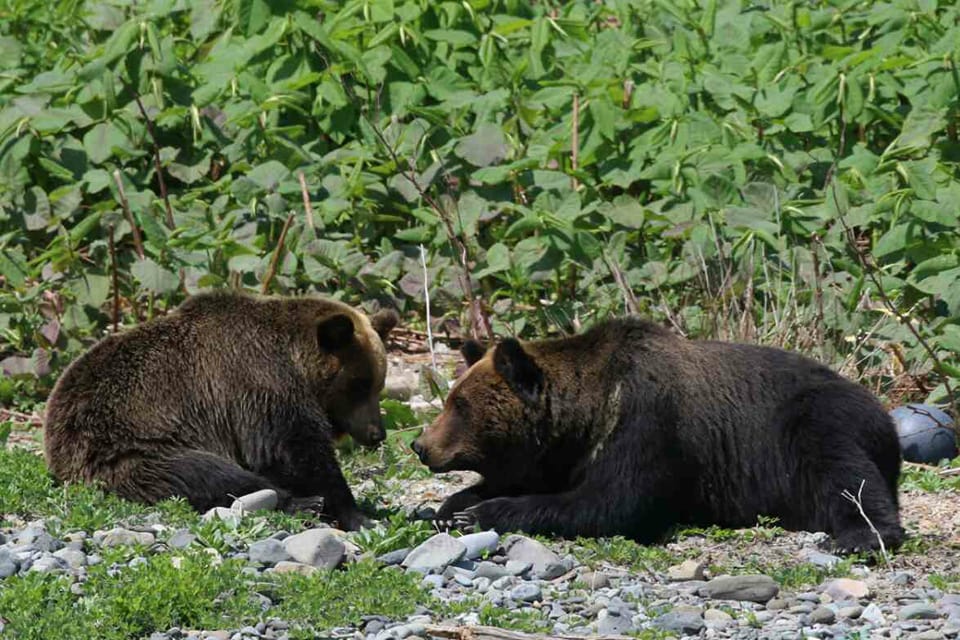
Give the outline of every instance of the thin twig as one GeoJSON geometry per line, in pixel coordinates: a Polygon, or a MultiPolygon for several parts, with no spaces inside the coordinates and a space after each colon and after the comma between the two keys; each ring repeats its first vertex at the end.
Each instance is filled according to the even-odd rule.
{"type": "Polygon", "coordinates": [[[472,625],[455,627],[430,625],[425,628],[429,637],[444,638],[450,640],[544,640],[548,639],[565,640],[571,640],[575,638],[579,640],[628,640],[629,636],[615,635],[585,635],[581,636],[552,634],[546,635],[515,631],[488,626],[472,625]]]}
{"type": "Polygon", "coordinates": [[[471,337],[477,339],[481,337],[481,332],[486,339],[492,340],[494,336],[489,320],[484,312],[480,296],[474,296],[469,263],[469,253],[465,242],[455,231],[449,213],[426,190],[419,182],[415,173],[408,163],[402,162],[379,128],[367,118],[368,123],[381,144],[390,156],[398,170],[414,187],[423,201],[435,211],[443,224],[448,240],[452,246],[461,269],[458,275],[459,283],[469,303],[469,316],[471,337]]]}
{"type": "Polygon", "coordinates": [[[432,333],[431,318],[431,311],[429,293],[429,278],[426,260],[426,252],[424,246],[419,244],[421,262],[423,271],[424,293],[426,312],[426,323],[427,337],[432,366],[435,371],[437,368],[437,364],[432,333]]]}
{"type": "Polygon", "coordinates": [[[633,315],[639,315],[639,304],[634,294],[626,282],[621,269],[610,260],[605,251],[600,254],[622,293],[624,297],[624,302],[628,312],[633,315]]]}
{"type": "MultiPolygon", "coordinates": [[[[578,168],[579,142],[580,99],[579,95],[576,91],[573,95],[572,124],[571,153],[571,171],[575,174],[578,168]]],[[[574,190],[578,189],[578,180],[574,174],[571,178],[571,183],[574,190]]]]}
{"type": "Polygon", "coordinates": [[[135,250],[140,260],[143,260],[145,256],[142,242],[140,232],[129,206],[119,169],[116,169],[113,174],[117,186],[121,204],[123,210],[126,218],[131,227],[134,245],[135,250]]]}
{"type": "Polygon", "coordinates": [[[301,170],[298,175],[306,217],[306,221],[308,228],[312,231],[315,229],[314,224],[313,211],[305,179],[304,173],[301,170]]]}
{"type": "Polygon", "coordinates": [[[287,218],[283,226],[270,263],[261,286],[261,294],[267,294],[271,281],[275,274],[279,258],[284,246],[286,236],[295,216],[291,213],[287,218]]]}
{"type": "Polygon", "coordinates": [[[153,142],[154,162],[162,199],[164,203],[166,216],[165,221],[167,227],[172,230],[175,229],[175,224],[172,210],[164,177],[159,153],[160,149],[160,145],[151,119],[148,115],[142,102],[138,92],[132,91],[133,95],[140,112],[144,119],[149,134],[153,142]]]}
{"type": "Polygon", "coordinates": [[[814,339],[822,355],[824,334],[823,329],[824,317],[823,293],[819,254],[822,242],[818,234],[814,233],[812,237],[812,260],[813,264],[815,289],[814,288],[815,307],[816,319],[815,317],[814,339]]]}
{"type": "Polygon", "coordinates": [[[844,146],[846,124],[841,106],[841,110],[839,115],[840,127],[840,148],[828,172],[828,178],[831,191],[837,211],[837,217],[844,230],[848,243],[854,252],[863,271],[873,284],[885,307],[901,324],[905,326],[918,342],[934,364],[934,368],[940,376],[954,415],[960,417],[960,399],[955,395],[949,379],[949,374],[945,371],[942,363],[936,352],[909,319],[899,309],[888,296],[876,272],[876,267],[868,250],[860,247],[857,243],[854,232],[848,225],[836,191],[836,183],[832,178],[844,146]]]}
{"type": "Polygon", "coordinates": [[[876,537],[879,543],[881,555],[885,564],[888,569],[890,568],[890,562],[883,539],[881,535],[865,512],[862,505],[862,491],[865,484],[865,480],[861,480],[857,495],[853,496],[846,488],[841,492],[841,496],[854,504],[857,508],[861,516],[866,522],[873,533],[876,537]]]}
{"type": "Polygon", "coordinates": [[[119,292],[119,283],[118,268],[115,247],[115,227],[110,223],[108,231],[108,249],[111,260],[111,266],[113,290],[113,307],[112,314],[113,332],[116,333],[119,329],[119,309],[120,305],[119,292]]]}

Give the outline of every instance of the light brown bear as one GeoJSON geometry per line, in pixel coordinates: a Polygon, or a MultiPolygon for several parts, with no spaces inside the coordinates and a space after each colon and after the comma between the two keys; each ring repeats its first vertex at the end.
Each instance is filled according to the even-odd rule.
{"type": "Polygon", "coordinates": [[[469,342],[463,350],[470,368],[451,390],[441,414],[414,443],[414,450],[433,471],[470,470],[481,473],[483,482],[451,497],[441,508],[438,517],[488,528],[572,537],[624,535],[643,542],[656,541],[677,524],[753,526],[760,515],[776,517],[783,527],[831,533],[841,551],[877,547],[873,524],[889,548],[897,546],[905,535],[899,521],[897,487],[901,456],[894,424],[872,393],[808,358],[779,349],[721,342],[685,340],[650,322],[629,318],[601,322],[579,336],[522,343],[508,338],[489,351],[469,342]],[[868,523],[843,492],[861,496],[868,523]]]}
{"type": "Polygon", "coordinates": [[[323,499],[323,511],[349,530],[366,523],[336,461],[333,440],[345,433],[364,445],[375,446],[386,437],[380,422],[379,395],[384,385],[386,362],[384,340],[399,318],[394,311],[382,311],[370,317],[338,301],[316,297],[257,297],[235,292],[213,292],[194,296],[168,315],[102,340],[69,366],[58,381],[48,402],[45,426],[45,452],[50,471],[61,481],[101,482],[106,489],[128,499],[150,503],[172,496],[183,496],[198,511],[230,503],[233,497],[268,488],[278,491],[281,507],[292,511],[323,499]]]}

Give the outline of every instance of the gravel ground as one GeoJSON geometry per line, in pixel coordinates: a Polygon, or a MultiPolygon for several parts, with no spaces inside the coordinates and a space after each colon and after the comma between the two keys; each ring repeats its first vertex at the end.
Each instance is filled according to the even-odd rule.
{"type": "MultiPolygon", "coordinates": [[[[414,549],[395,549],[376,558],[385,571],[416,572],[438,601],[492,604],[494,611],[543,620],[545,635],[631,635],[652,638],[926,638],[960,638],[960,495],[954,491],[929,493],[911,491],[902,493],[902,520],[913,537],[906,551],[895,555],[888,565],[843,564],[845,577],[820,579],[793,588],[786,575],[824,575],[842,560],[831,554],[825,534],[761,529],[683,535],[660,550],[674,560],[659,566],[645,562],[618,564],[568,540],[538,541],[522,536],[482,532],[459,538],[440,532],[414,549]]],[[[105,547],[135,544],[170,554],[197,542],[189,532],[157,524],[52,537],[45,521],[23,522],[7,519],[9,526],[0,530],[0,580],[31,572],[55,572],[74,576],[74,589],[81,591],[87,567],[101,561],[105,547]]],[[[293,534],[265,531],[262,538],[232,554],[248,563],[249,573],[294,571],[306,573],[330,570],[356,559],[361,553],[349,535],[326,527],[293,534]]],[[[419,479],[392,479],[364,480],[354,487],[357,494],[372,496],[385,508],[424,516],[447,496],[476,480],[474,474],[456,472],[419,479]]],[[[375,640],[440,636],[437,626],[463,628],[482,622],[475,607],[447,620],[424,607],[405,620],[390,620],[371,612],[362,625],[331,630],[330,636],[375,640]]],[[[238,629],[172,629],[149,636],[151,640],[194,638],[287,638],[292,621],[267,618],[238,629]]],[[[417,382],[406,374],[406,393],[416,393],[417,382]]],[[[20,435],[12,439],[21,445],[37,441],[20,435]]],[[[362,477],[379,476],[379,469],[371,468],[362,477]]],[[[224,511],[208,517],[239,517],[224,511]]],[[[269,494],[250,498],[269,501],[269,494]]],[[[459,637],[489,637],[464,633],[459,637]]]]}
{"type": "MultiPolygon", "coordinates": [[[[906,526],[926,543],[924,553],[897,554],[889,567],[852,565],[848,578],[832,578],[798,588],[781,588],[773,575],[743,569],[753,567],[829,567],[841,560],[830,554],[825,534],[745,530],[724,541],[705,535],[689,535],[663,548],[681,562],[662,569],[588,561],[570,541],[548,541],[546,545],[527,537],[484,532],[457,538],[441,532],[414,549],[396,549],[377,558],[386,570],[418,572],[425,586],[441,601],[455,602],[474,597],[501,610],[543,618],[546,609],[547,634],[594,635],[660,634],[647,637],[760,638],[842,637],[953,638],[960,636],[960,592],[943,592],[930,575],[960,575],[957,535],[957,494],[906,493],[903,500],[906,526]],[[725,570],[741,575],[717,575],[725,570]]],[[[31,572],[55,572],[73,575],[80,590],[88,566],[101,562],[106,547],[139,544],[172,552],[196,542],[188,532],[156,524],[126,529],[70,534],[60,539],[51,536],[44,521],[15,523],[1,532],[0,578],[31,572]]],[[[233,555],[247,561],[251,572],[324,571],[355,559],[360,553],[347,534],[321,527],[297,534],[269,533],[233,555]]],[[[423,608],[406,620],[392,620],[371,614],[360,628],[335,629],[337,636],[382,640],[389,638],[428,637],[437,625],[461,627],[480,623],[476,610],[446,620],[423,608]]],[[[240,629],[174,630],[152,634],[151,640],[182,638],[285,638],[291,621],[266,619],[240,629]]],[[[472,479],[466,474],[449,474],[420,481],[398,481],[411,511],[422,511],[472,479]]],[[[128,565],[144,561],[135,557],[128,565]]]]}

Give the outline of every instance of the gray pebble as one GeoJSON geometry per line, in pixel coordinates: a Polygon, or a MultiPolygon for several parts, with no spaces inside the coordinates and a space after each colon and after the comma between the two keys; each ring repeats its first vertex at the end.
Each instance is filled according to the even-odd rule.
{"type": "Polygon", "coordinates": [[[927,620],[940,618],[940,616],[935,606],[927,603],[914,603],[905,606],[900,609],[899,616],[900,620],[927,620]]]}
{"type": "Polygon", "coordinates": [[[411,548],[402,548],[387,553],[377,557],[376,560],[382,564],[390,566],[391,565],[397,565],[401,564],[410,552],[411,548]]]}
{"type": "Polygon", "coordinates": [[[186,529],[181,529],[177,531],[168,539],[167,544],[174,549],[184,549],[196,540],[196,535],[186,529]]]}
{"type": "Polygon", "coordinates": [[[618,613],[620,612],[603,609],[597,614],[597,632],[601,635],[621,635],[625,634],[633,629],[632,619],[628,616],[623,616],[618,613]]]}
{"type": "Polygon", "coordinates": [[[721,576],[713,579],[700,589],[700,594],[709,598],[716,599],[739,600],[763,603],[767,602],[777,595],[779,587],[773,579],[764,575],[740,575],[736,576],[721,576]]]}
{"type": "Polygon", "coordinates": [[[75,569],[79,568],[87,564],[87,558],[86,554],[79,550],[71,548],[65,548],[54,552],[53,556],[64,561],[70,568],[75,569]]]}
{"type": "Polygon", "coordinates": [[[676,632],[685,635],[697,635],[705,626],[705,622],[700,613],[680,611],[671,611],[657,617],[654,621],[654,625],[663,630],[676,632]]]}
{"type": "Polygon", "coordinates": [[[518,585],[511,590],[510,595],[511,599],[527,602],[532,602],[540,600],[542,597],[541,589],[536,583],[527,582],[518,585]]]}
{"type": "Polygon", "coordinates": [[[462,558],[466,552],[466,547],[455,538],[446,533],[438,533],[414,549],[402,562],[402,566],[410,570],[425,573],[440,573],[448,566],[462,558]]]}
{"type": "Polygon", "coordinates": [[[477,559],[484,555],[488,555],[493,553],[498,549],[500,535],[494,531],[483,531],[462,536],[458,540],[465,546],[466,550],[464,558],[469,559],[477,559]]]}
{"type": "Polygon", "coordinates": [[[433,588],[437,589],[442,588],[444,583],[444,579],[442,575],[435,574],[425,575],[422,581],[423,585],[429,588],[433,588]]]}
{"type": "Polygon", "coordinates": [[[827,607],[821,606],[813,610],[809,615],[809,620],[810,624],[823,624],[827,625],[832,624],[836,619],[836,615],[833,610],[827,607]]]}
{"type": "Polygon", "coordinates": [[[51,555],[45,555],[32,563],[29,569],[30,572],[49,573],[62,571],[68,567],[67,563],[60,559],[51,555]]]}
{"type": "Polygon", "coordinates": [[[248,553],[249,561],[269,565],[273,565],[279,562],[290,560],[292,557],[287,551],[283,543],[273,538],[267,538],[267,539],[255,542],[249,546],[248,553]]]}
{"type": "Polygon", "coordinates": [[[495,580],[511,574],[509,573],[505,567],[488,561],[484,561],[479,563],[475,572],[477,577],[483,577],[491,580],[495,580]]]}
{"type": "Polygon", "coordinates": [[[852,605],[838,608],[837,614],[842,618],[857,619],[862,615],[864,608],[859,605],[852,605]]]}
{"type": "Polygon", "coordinates": [[[533,565],[529,562],[514,560],[508,560],[504,568],[507,573],[511,575],[522,575],[532,568],[533,565]]]}
{"type": "Polygon", "coordinates": [[[881,626],[885,624],[886,620],[879,606],[875,603],[871,603],[862,611],[859,619],[870,623],[875,626],[881,626]]]}

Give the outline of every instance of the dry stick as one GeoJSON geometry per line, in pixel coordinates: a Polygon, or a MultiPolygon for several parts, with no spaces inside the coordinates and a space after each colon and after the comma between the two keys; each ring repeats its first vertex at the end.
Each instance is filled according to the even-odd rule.
{"type": "Polygon", "coordinates": [[[314,226],[313,211],[305,179],[304,173],[301,170],[298,175],[306,216],[307,227],[312,231],[316,228],[314,226]]]}
{"type": "MultiPolygon", "coordinates": [[[[579,94],[575,92],[573,96],[572,130],[571,147],[571,168],[573,173],[577,172],[578,166],[579,142],[579,131],[580,105],[579,94]]],[[[575,175],[571,176],[571,183],[574,190],[578,189],[578,181],[575,175]]]]}
{"type": "Polygon", "coordinates": [[[139,229],[135,221],[129,206],[119,169],[116,169],[113,174],[117,186],[122,208],[126,218],[131,227],[133,237],[134,247],[139,259],[143,260],[145,256],[143,246],[139,229]]]}
{"type": "Polygon", "coordinates": [[[291,213],[287,218],[283,226],[268,269],[261,285],[261,294],[265,294],[268,292],[270,283],[275,274],[279,258],[284,245],[286,236],[295,216],[291,213]]]}
{"type": "Polygon", "coordinates": [[[378,127],[374,123],[367,119],[369,125],[381,144],[386,150],[402,175],[413,184],[419,195],[437,214],[443,224],[448,240],[453,247],[461,269],[458,278],[461,288],[468,299],[469,303],[471,338],[479,339],[481,328],[486,339],[492,340],[494,336],[489,321],[484,312],[479,295],[474,297],[472,282],[469,271],[468,250],[462,238],[455,232],[449,214],[420,184],[414,171],[409,168],[409,162],[406,170],[402,169],[404,164],[390,145],[378,127]]]}
{"type": "Polygon", "coordinates": [[[614,635],[591,635],[581,636],[549,634],[551,635],[525,633],[487,626],[461,626],[455,627],[430,625],[426,627],[427,636],[452,640],[544,640],[548,639],[567,640],[628,640],[630,636],[614,635]]]}
{"type": "Polygon", "coordinates": [[[171,230],[175,229],[175,223],[162,168],[159,152],[160,148],[159,142],[152,121],[148,115],[138,93],[134,90],[133,95],[140,112],[144,119],[149,133],[153,141],[154,161],[156,171],[162,199],[164,203],[166,216],[165,222],[167,227],[171,230]]]}
{"type": "Polygon", "coordinates": [[[639,315],[639,304],[634,294],[626,282],[622,272],[619,267],[610,260],[605,251],[602,251],[601,254],[604,261],[621,291],[624,297],[625,306],[630,314],[639,315]]]}
{"type": "MultiPolygon", "coordinates": [[[[831,190],[837,210],[837,217],[844,230],[848,243],[856,255],[861,267],[875,287],[885,307],[900,323],[906,327],[922,347],[934,364],[934,368],[940,375],[953,412],[955,416],[960,416],[960,399],[955,396],[952,386],[949,381],[949,376],[944,370],[942,362],[928,342],[914,325],[893,303],[885,291],[874,267],[870,263],[868,251],[857,245],[855,235],[846,222],[845,212],[841,211],[840,203],[837,195],[835,182],[824,182],[831,185],[831,190]]],[[[837,159],[844,146],[846,124],[841,106],[840,116],[840,149],[828,172],[827,179],[832,181],[832,175],[837,166],[837,159]]],[[[955,429],[960,431],[960,425],[955,429]]]]}
{"type": "MultiPolygon", "coordinates": [[[[900,323],[906,327],[922,347],[934,364],[934,368],[940,375],[954,414],[960,416],[959,400],[955,395],[948,375],[944,371],[942,363],[935,351],[910,320],[893,303],[883,288],[882,284],[869,260],[865,250],[857,246],[852,230],[847,224],[843,214],[839,212],[838,204],[838,219],[843,227],[849,244],[853,249],[862,268],[876,289],[885,307],[900,323]]],[[[834,198],[836,202],[835,186],[833,184],[834,198]]]]}
{"type": "Polygon", "coordinates": [[[426,261],[426,254],[424,246],[421,244],[419,245],[421,261],[423,271],[424,293],[426,312],[426,326],[428,343],[432,366],[435,372],[437,369],[437,364],[434,346],[431,323],[431,313],[429,293],[429,279],[426,261]]]}
{"type": "Polygon", "coordinates": [[[823,296],[822,279],[820,271],[820,267],[819,250],[822,245],[821,239],[817,233],[814,233],[812,237],[813,242],[812,253],[815,287],[814,293],[816,314],[814,332],[814,337],[821,354],[823,353],[823,331],[824,317],[823,296]]]}
{"type": "Polygon", "coordinates": [[[114,333],[118,332],[119,324],[119,282],[117,261],[116,257],[114,233],[115,229],[114,225],[110,223],[108,237],[108,248],[111,260],[112,281],[113,289],[113,315],[112,320],[114,333]]]}
{"type": "Polygon", "coordinates": [[[890,569],[890,561],[881,535],[865,512],[862,505],[862,491],[865,484],[865,480],[861,480],[858,494],[854,497],[846,488],[841,492],[841,496],[854,504],[857,508],[861,516],[866,522],[873,533],[876,537],[879,543],[881,555],[888,570],[890,569]]]}

